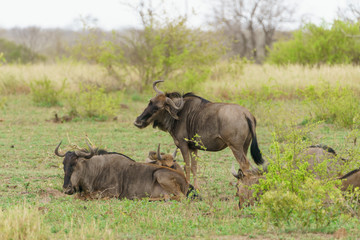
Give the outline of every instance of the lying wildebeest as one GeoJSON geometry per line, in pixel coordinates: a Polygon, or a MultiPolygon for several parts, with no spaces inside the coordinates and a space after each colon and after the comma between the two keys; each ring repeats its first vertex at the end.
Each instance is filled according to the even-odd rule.
{"type": "MultiPolygon", "coordinates": [[[[261,191],[254,197],[254,189],[250,188],[254,184],[259,184],[260,179],[265,179],[264,173],[267,172],[267,166],[264,166],[263,170],[256,169],[251,169],[246,177],[242,178],[239,177],[234,168],[232,169],[232,173],[234,177],[238,179],[238,183],[236,184],[237,190],[236,194],[239,198],[239,206],[241,209],[244,205],[253,205],[259,198],[262,193],[261,191]]],[[[331,160],[336,159],[337,155],[335,151],[331,148],[325,145],[313,145],[304,150],[297,158],[303,159],[309,162],[309,170],[314,170],[314,164],[319,164],[325,160],[331,160]]],[[[360,168],[348,173],[339,178],[342,182],[340,188],[343,191],[352,189],[358,187],[360,188],[360,168]]],[[[343,164],[345,160],[344,158],[338,157],[338,163],[343,164]]],[[[333,166],[327,166],[328,171],[332,171],[333,166]]],[[[329,174],[328,177],[333,177],[339,174],[329,174]]],[[[318,174],[315,170],[314,174],[319,178],[318,174]]]]}
{"type": "Polygon", "coordinates": [[[340,178],[342,181],[341,189],[342,191],[355,189],[356,188],[360,188],[360,168],[358,168],[346,174],[340,178]]]}
{"type": "Polygon", "coordinates": [[[246,156],[251,141],[250,153],[256,164],[261,164],[264,162],[258,146],[255,130],[256,124],[256,118],[245,108],[236,104],[222,103],[213,103],[191,93],[187,93],[183,95],[177,92],[168,93],[164,93],[156,88],[156,84],[164,81],[154,81],[153,88],[157,94],[149,103],[141,115],[136,118],[134,125],[139,128],[144,128],[153,122],[153,127],[157,127],[162,130],[169,132],[173,139],[175,144],[180,150],[185,162],[186,179],[190,182],[190,156],[191,158],[191,168],[194,178],[194,186],[198,189],[196,176],[197,166],[197,150],[215,151],[219,151],[227,147],[231,149],[240,166],[239,173],[245,176],[250,164],[246,156]]]}
{"type": "Polygon", "coordinates": [[[120,199],[125,198],[132,199],[149,197],[150,200],[165,200],[172,199],[179,200],[186,195],[189,185],[185,178],[184,174],[169,168],[152,164],[138,163],[125,155],[113,152],[108,152],[104,150],[95,150],[88,143],[89,151],[69,151],[64,154],[59,153],[60,142],[55,150],[55,154],[60,157],[64,157],[63,163],[65,176],[64,177],[63,192],[70,195],[76,192],[82,192],[86,194],[93,195],[97,194],[101,197],[115,197],[120,199]]]}
{"type": "Polygon", "coordinates": [[[171,168],[181,172],[184,173],[183,170],[179,164],[175,160],[177,152],[177,147],[173,154],[168,154],[160,153],[160,143],[158,146],[157,152],[153,151],[150,151],[148,156],[145,161],[146,163],[157,164],[157,165],[171,168]]]}
{"type": "Polygon", "coordinates": [[[301,161],[305,161],[309,163],[308,170],[313,172],[317,177],[322,179],[330,177],[338,176],[338,177],[342,175],[342,168],[347,160],[338,156],[333,148],[326,145],[320,144],[316,144],[318,145],[313,145],[308,147],[301,152],[296,158],[301,161]],[[326,172],[318,172],[316,168],[320,164],[322,164],[326,159],[326,172]]]}

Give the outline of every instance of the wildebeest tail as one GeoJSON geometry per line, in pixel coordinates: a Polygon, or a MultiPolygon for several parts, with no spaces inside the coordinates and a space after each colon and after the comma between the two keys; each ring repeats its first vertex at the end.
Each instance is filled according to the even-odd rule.
{"type": "Polygon", "coordinates": [[[257,140],[255,131],[255,127],[250,119],[246,116],[245,117],[249,126],[250,131],[252,138],[252,140],[250,148],[250,152],[252,157],[254,161],[257,165],[260,165],[264,163],[261,152],[259,148],[257,140]]]}
{"type": "Polygon", "coordinates": [[[193,200],[197,199],[198,200],[202,200],[202,198],[199,193],[199,191],[195,189],[193,185],[189,184],[189,188],[186,194],[186,197],[189,199],[193,200]]]}

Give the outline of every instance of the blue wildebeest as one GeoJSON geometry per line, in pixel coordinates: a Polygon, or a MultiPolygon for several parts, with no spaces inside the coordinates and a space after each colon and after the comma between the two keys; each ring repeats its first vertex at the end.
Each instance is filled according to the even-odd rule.
{"type": "Polygon", "coordinates": [[[184,172],[180,165],[175,160],[177,152],[177,147],[173,154],[168,154],[160,153],[160,145],[159,143],[157,151],[150,151],[147,158],[146,159],[145,163],[157,164],[157,165],[171,168],[181,172],[184,173],[184,172]]]}
{"type": "Polygon", "coordinates": [[[176,146],[180,149],[185,162],[186,179],[190,182],[190,169],[194,177],[194,187],[198,188],[196,176],[197,166],[196,158],[198,150],[214,151],[220,151],[229,146],[240,166],[239,175],[244,176],[249,168],[250,164],[246,156],[251,142],[250,153],[256,164],[263,164],[264,161],[258,146],[255,130],[256,124],[256,119],[246,108],[236,104],[222,103],[214,103],[204,99],[191,93],[187,93],[183,95],[177,92],[165,93],[156,88],[156,84],[163,81],[155,81],[152,88],[156,91],[156,96],[152,98],[142,114],[135,119],[134,125],[139,128],[144,128],[153,122],[153,128],[157,127],[162,130],[170,133],[176,146]],[[190,165],[190,157],[191,159],[191,168],[190,165]]]}
{"type": "Polygon", "coordinates": [[[167,200],[172,199],[179,200],[185,197],[190,186],[182,173],[166,167],[159,166],[154,164],[138,163],[126,156],[122,154],[114,152],[108,152],[104,150],[93,149],[88,143],[89,151],[79,150],[73,151],[69,151],[64,154],[59,152],[61,141],[55,150],[55,154],[60,157],[64,157],[63,163],[65,176],[64,177],[63,192],[70,195],[76,192],[84,193],[90,195],[96,195],[102,197],[113,197],[121,199],[123,198],[132,199],[149,197],[149,200],[167,200]]]}

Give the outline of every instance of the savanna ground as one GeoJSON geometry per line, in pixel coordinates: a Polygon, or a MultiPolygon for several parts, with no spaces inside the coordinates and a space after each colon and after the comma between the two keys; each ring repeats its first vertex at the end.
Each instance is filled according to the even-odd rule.
{"type": "MultiPolygon", "coordinates": [[[[79,82],[95,83],[110,89],[117,84],[98,66],[69,63],[61,63],[56,65],[19,65],[0,66],[0,87],[2,94],[0,98],[0,206],[0,235],[2,239],[183,239],[193,238],[208,239],[328,239],[339,237],[356,239],[360,237],[359,210],[357,205],[351,205],[351,212],[345,209],[327,223],[304,224],[304,220],[290,219],[282,224],[273,224],[256,210],[257,206],[239,210],[237,206],[236,189],[231,183],[236,181],[229,171],[235,159],[229,149],[213,153],[200,151],[199,168],[202,201],[162,202],[149,202],[145,199],[136,201],[114,199],[84,201],[62,194],[63,174],[62,159],[54,155],[54,150],[59,141],[63,140],[62,150],[70,150],[74,144],[84,147],[86,136],[98,147],[123,153],[140,162],[144,160],[150,150],[155,150],[159,142],[164,152],[172,152],[175,147],[169,134],[150,127],[139,131],[132,123],[146,106],[149,98],[155,94],[151,90],[140,93],[133,90],[120,92],[118,108],[114,111],[116,118],[109,118],[105,121],[77,118],[70,122],[56,123],[52,121],[56,112],[60,117],[69,113],[60,98],[59,106],[41,107],[34,103],[29,83],[45,76],[59,87],[66,78],[66,91],[75,91],[79,82]]],[[[272,159],[274,142],[291,145],[288,133],[297,131],[310,144],[322,143],[333,147],[338,154],[353,160],[345,171],[359,167],[359,148],[355,141],[359,136],[358,128],[360,116],[356,106],[349,108],[345,107],[358,103],[360,90],[360,68],[351,66],[340,66],[312,68],[297,66],[280,67],[245,64],[241,66],[227,65],[214,66],[212,76],[202,83],[191,85],[184,89],[175,88],[176,83],[165,83],[159,86],[162,90],[183,92],[192,91],[212,101],[234,102],[248,107],[257,119],[257,135],[260,147],[266,159],[272,159]],[[339,116],[319,121],[319,116],[332,107],[340,107],[329,111],[342,112],[339,116]],[[351,119],[345,119],[349,114],[351,119]]],[[[124,86],[129,86],[137,80],[130,77],[124,86]]],[[[332,208],[324,208],[320,211],[332,211],[332,208]]],[[[183,164],[179,155],[177,160],[183,164]]]]}

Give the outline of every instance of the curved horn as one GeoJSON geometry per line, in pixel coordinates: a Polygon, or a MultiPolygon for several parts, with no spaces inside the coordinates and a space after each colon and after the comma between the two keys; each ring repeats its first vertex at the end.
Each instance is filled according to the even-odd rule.
{"type": "Polygon", "coordinates": [[[160,144],[158,145],[157,154],[157,158],[158,160],[162,160],[160,152],[160,144]]]}
{"type": "Polygon", "coordinates": [[[180,99],[180,106],[176,106],[176,105],[173,100],[168,97],[166,99],[166,103],[167,103],[173,107],[173,108],[177,110],[181,110],[182,109],[184,105],[184,101],[182,97],[180,99]]]}
{"type": "Polygon", "coordinates": [[[175,160],[177,153],[178,148],[177,146],[173,154],[173,160],[175,160]]]}
{"type": "Polygon", "coordinates": [[[79,157],[83,157],[87,159],[91,158],[95,153],[94,149],[93,149],[89,143],[90,142],[87,142],[88,148],[89,146],[90,153],[88,153],[81,151],[75,151],[75,154],[79,157]]]}
{"type": "Polygon", "coordinates": [[[66,155],[58,152],[60,151],[58,151],[60,146],[62,142],[61,140],[60,142],[55,149],[55,155],[60,156],[58,157],[63,157],[66,155]]]}
{"type": "Polygon", "coordinates": [[[241,175],[237,172],[236,171],[234,165],[234,161],[232,164],[231,172],[234,177],[238,179],[241,179],[241,175]]]}
{"type": "Polygon", "coordinates": [[[165,82],[162,80],[158,80],[153,83],[153,88],[158,95],[163,94],[165,93],[157,89],[156,84],[160,83],[161,82],[165,82]]]}

